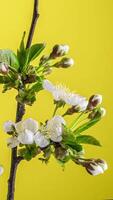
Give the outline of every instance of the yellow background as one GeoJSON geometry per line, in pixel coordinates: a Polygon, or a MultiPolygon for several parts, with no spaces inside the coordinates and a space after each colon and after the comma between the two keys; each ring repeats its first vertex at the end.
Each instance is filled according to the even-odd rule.
{"type": "MultiPolygon", "coordinates": [[[[75,59],[75,67],[65,70],[57,70],[48,78],[55,83],[60,82],[64,83],[71,88],[70,89],[88,97],[92,94],[97,93],[101,93],[103,96],[103,105],[107,110],[107,116],[98,124],[86,132],[93,135],[102,141],[103,147],[101,148],[89,146],[86,147],[86,157],[92,157],[103,158],[108,161],[109,169],[104,175],[93,177],[86,173],[84,169],[70,162],[68,163],[64,172],[55,160],[53,158],[47,166],[43,164],[36,158],[30,162],[22,162],[19,167],[17,175],[16,186],[15,200],[54,200],[67,200],[71,199],[75,200],[101,200],[113,198],[113,157],[112,153],[113,135],[113,123],[112,119],[113,101],[112,77],[113,57],[113,0],[40,0],[40,15],[33,42],[47,42],[47,53],[55,43],[68,43],[70,46],[70,51],[69,55],[75,59]]],[[[22,34],[24,30],[28,31],[32,13],[33,0],[0,0],[0,48],[9,48],[16,51],[20,41],[22,34]]],[[[0,200],[6,200],[7,180],[9,172],[10,156],[10,151],[6,146],[6,140],[7,136],[3,131],[2,126],[5,121],[10,119],[14,121],[16,105],[15,99],[16,92],[13,90],[5,94],[0,93],[0,163],[4,164],[5,172],[1,178],[0,176],[0,200]]],[[[27,107],[27,112],[24,118],[31,117],[41,121],[51,117],[53,110],[51,95],[46,92],[41,92],[36,102],[33,107],[27,107]]],[[[67,121],[70,122],[72,118],[66,117],[67,121]]],[[[2,87],[0,85],[0,91],[2,91],[2,87]]]]}

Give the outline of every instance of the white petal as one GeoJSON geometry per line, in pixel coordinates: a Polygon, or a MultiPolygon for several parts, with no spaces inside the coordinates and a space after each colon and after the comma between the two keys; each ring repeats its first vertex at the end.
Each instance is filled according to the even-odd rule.
{"type": "Polygon", "coordinates": [[[80,109],[80,111],[85,111],[88,105],[88,101],[86,100],[84,100],[79,103],[80,109]]]}
{"type": "Polygon", "coordinates": [[[32,119],[33,118],[28,118],[30,119],[25,119],[27,120],[23,121],[23,125],[24,129],[27,129],[34,133],[36,133],[38,129],[39,128],[38,123],[37,121],[32,119]]]}
{"type": "Polygon", "coordinates": [[[23,132],[24,131],[23,122],[24,121],[21,121],[15,124],[15,128],[18,134],[23,132]]]}
{"type": "Polygon", "coordinates": [[[13,126],[15,126],[15,123],[11,121],[6,121],[4,124],[4,130],[5,132],[9,132],[13,131],[13,126]]]}
{"type": "Polygon", "coordinates": [[[3,174],[4,170],[3,166],[0,165],[0,176],[3,174]]]}
{"type": "Polygon", "coordinates": [[[98,163],[102,168],[105,172],[108,168],[108,166],[106,162],[106,161],[103,160],[103,162],[98,162],[98,163]]]}
{"type": "Polygon", "coordinates": [[[61,136],[57,136],[57,135],[53,133],[53,135],[52,133],[50,139],[55,142],[61,142],[62,140],[62,136],[60,135],[61,136]]]}
{"type": "Polygon", "coordinates": [[[33,144],[34,140],[34,133],[33,133],[29,130],[26,129],[25,132],[24,132],[20,134],[19,133],[18,139],[20,143],[25,144],[33,144]]]}
{"type": "Polygon", "coordinates": [[[63,123],[65,126],[66,123],[64,119],[60,116],[54,116],[52,119],[47,122],[47,129],[49,133],[50,137],[51,140],[55,142],[60,142],[62,139],[63,127],[63,123]]]}
{"type": "Polygon", "coordinates": [[[20,142],[18,141],[17,137],[11,137],[7,139],[7,143],[8,147],[13,148],[14,148],[19,145],[20,142]]]}
{"type": "Polygon", "coordinates": [[[59,116],[55,116],[51,119],[55,122],[58,122],[65,125],[66,123],[63,117],[58,115],[59,116]]]}
{"type": "Polygon", "coordinates": [[[37,145],[42,148],[43,148],[49,145],[49,140],[47,139],[46,138],[44,135],[39,132],[34,136],[34,140],[37,145]]]}
{"type": "Polygon", "coordinates": [[[43,88],[48,91],[51,92],[54,90],[54,85],[48,80],[44,80],[43,83],[43,88]]]}
{"type": "Polygon", "coordinates": [[[93,166],[94,170],[89,169],[89,170],[92,174],[94,176],[104,173],[104,171],[101,166],[98,165],[96,166],[92,164],[91,165],[92,168],[93,166]]]}

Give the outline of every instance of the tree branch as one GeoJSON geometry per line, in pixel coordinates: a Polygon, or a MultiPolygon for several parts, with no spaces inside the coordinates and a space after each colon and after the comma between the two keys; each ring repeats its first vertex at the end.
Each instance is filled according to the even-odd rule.
{"type": "MultiPolygon", "coordinates": [[[[19,156],[17,156],[17,147],[16,147],[12,149],[11,156],[11,163],[10,174],[8,182],[8,187],[7,200],[14,200],[15,185],[16,173],[18,164],[19,164],[23,158],[19,156]]],[[[30,29],[27,42],[26,47],[26,49],[29,48],[32,42],[33,37],[37,21],[38,17],[39,17],[38,10],[38,0],[34,0],[34,7],[32,20],[30,29]]],[[[18,102],[17,105],[16,118],[16,122],[18,122],[22,120],[23,116],[25,113],[25,105],[18,102]]]]}
{"type": "Polygon", "coordinates": [[[36,26],[37,21],[39,16],[38,9],[39,1],[38,0],[34,0],[34,7],[32,21],[29,33],[27,42],[26,47],[27,48],[29,48],[32,42],[33,37],[35,28],[36,26]]]}

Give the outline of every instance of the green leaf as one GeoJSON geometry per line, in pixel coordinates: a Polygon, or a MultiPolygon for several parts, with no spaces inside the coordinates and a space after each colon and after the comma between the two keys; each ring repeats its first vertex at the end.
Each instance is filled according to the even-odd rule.
{"type": "Polygon", "coordinates": [[[22,38],[19,49],[17,51],[17,56],[19,61],[20,67],[20,69],[22,69],[26,63],[27,59],[27,53],[24,43],[25,36],[25,32],[24,31],[22,38]]]}
{"type": "Polygon", "coordinates": [[[0,50],[0,62],[3,62],[9,65],[14,68],[18,69],[19,67],[19,62],[17,57],[13,51],[9,50],[5,49],[7,50],[0,50]]]}
{"type": "Polygon", "coordinates": [[[18,153],[20,153],[18,154],[26,160],[29,161],[33,158],[37,156],[40,152],[38,147],[35,146],[37,145],[26,145],[26,148],[23,148],[19,149],[18,153]]]}
{"type": "Polygon", "coordinates": [[[5,76],[0,76],[0,84],[4,84],[9,82],[9,78],[5,76]]]}
{"type": "Polygon", "coordinates": [[[91,120],[80,126],[72,133],[77,134],[79,134],[91,127],[95,125],[96,123],[100,121],[101,118],[97,118],[92,120],[91,120]]]}
{"type": "Polygon", "coordinates": [[[81,145],[77,143],[76,138],[73,134],[69,134],[66,136],[65,134],[65,137],[63,139],[63,144],[64,144],[68,147],[72,148],[72,149],[77,151],[78,152],[82,151],[83,149],[81,145]]]}
{"type": "Polygon", "coordinates": [[[41,82],[39,82],[35,83],[31,88],[30,91],[34,92],[38,92],[43,89],[42,84],[41,82]]]}
{"type": "Polygon", "coordinates": [[[27,64],[28,64],[36,58],[37,58],[40,53],[42,52],[45,47],[45,44],[43,43],[38,43],[40,44],[35,44],[30,47],[31,48],[26,51],[28,51],[27,54],[27,64]]]}
{"type": "Polygon", "coordinates": [[[99,146],[101,146],[100,142],[95,138],[89,135],[81,135],[77,137],[76,138],[76,142],[78,143],[89,144],[99,146]]]}

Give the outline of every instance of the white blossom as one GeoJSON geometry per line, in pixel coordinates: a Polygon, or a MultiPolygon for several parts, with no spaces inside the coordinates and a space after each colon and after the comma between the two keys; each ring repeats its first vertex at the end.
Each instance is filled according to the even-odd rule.
{"type": "Polygon", "coordinates": [[[13,130],[14,125],[15,127],[15,123],[11,121],[6,121],[4,124],[4,131],[8,133],[8,132],[12,132],[13,130]]]}
{"type": "Polygon", "coordinates": [[[55,87],[49,80],[44,80],[43,83],[43,88],[48,91],[51,92],[53,92],[55,87]]]}
{"type": "Polygon", "coordinates": [[[4,169],[2,165],[0,165],[0,176],[4,173],[4,169]]]}
{"type": "Polygon", "coordinates": [[[62,140],[63,127],[63,123],[65,126],[65,120],[60,116],[56,116],[54,117],[50,120],[47,122],[47,129],[49,133],[50,139],[55,142],[61,142],[62,140]]]}
{"type": "Polygon", "coordinates": [[[18,139],[21,144],[33,144],[34,140],[34,133],[27,129],[25,129],[24,132],[20,133],[18,137],[18,139]]]}
{"type": "Polygon", "coordinates": [[[7,144],[9,148],[14,148],[19,145],[20,142],[19,141],[16,136],[15,137],[11,137],[7,139],[7,144]]]}
{"type": "Polygon", "coordinates": [[[44,80],[43,84],[43,88],[47,90],[52,93],[53,97],[55,101],[63,101],[68,104],[72,106],[78,106],[80,110],[81,111],[82,111],[86,110],[88,103],[88,102],[85,97],[83,97],[77,94],[73,93],[70,92],[69,89],[61,85],[53,85],[50,81],[46,80],[44,80]]]}
{"type": "Polygon", "coordinates": [[[43,148],[49,145],[49,140],[43,135],[44,134],[38,131],[35,135],[34,138],[35,143],[40,147],[43,148]]]}
{"type": "Polygon", "coordinates": [[[31,119],[24,120],[26,121],[21,121],[15,124],[15,127],[18,134],[18,140],[21,142],[19,143],[26,144],[32,144],[34,141],[34,136],[37,132],[39,127],[37,121],[34,120],[30,118],[31,119]]]}

